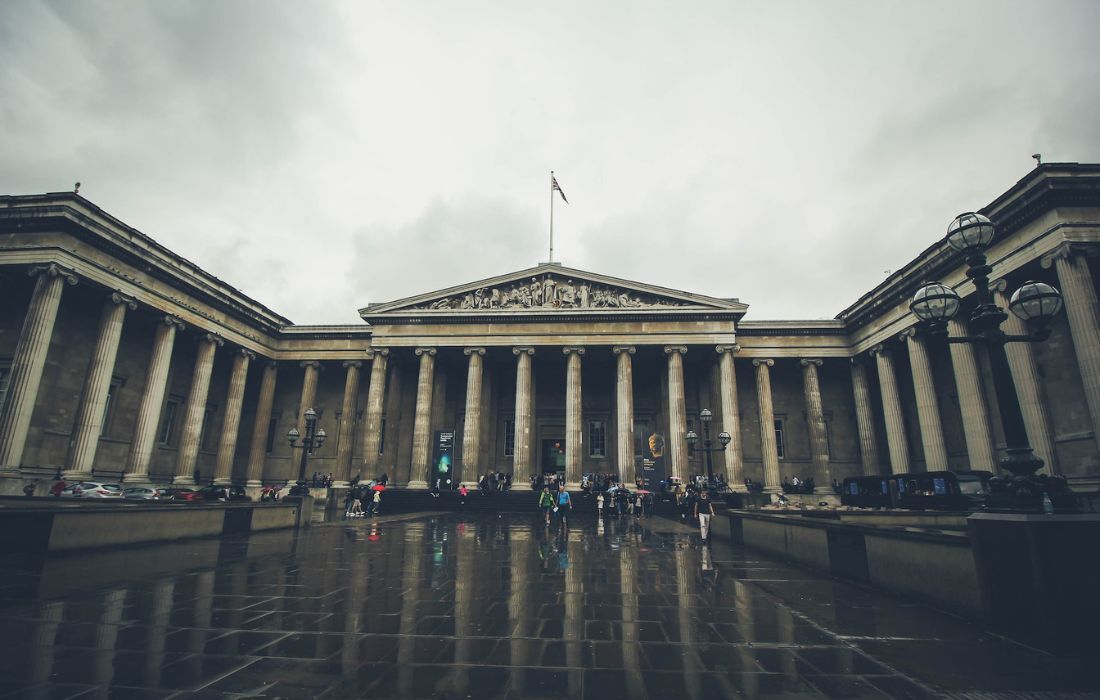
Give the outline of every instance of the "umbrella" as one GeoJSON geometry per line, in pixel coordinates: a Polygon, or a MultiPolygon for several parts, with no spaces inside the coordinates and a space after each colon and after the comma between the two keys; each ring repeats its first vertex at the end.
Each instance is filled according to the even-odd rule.
{"type": "Polygon", "coordinates": [[[384,484],[375,484],[372,488],[373,491],[384,491],[386,487],[385,486],[384,484]]]}
{"type": "Polygon", "coordinates": [[[649,495],[653,492],[646,490],[640,489],[636,491],[637,494],[642,495],[649,495]]]}

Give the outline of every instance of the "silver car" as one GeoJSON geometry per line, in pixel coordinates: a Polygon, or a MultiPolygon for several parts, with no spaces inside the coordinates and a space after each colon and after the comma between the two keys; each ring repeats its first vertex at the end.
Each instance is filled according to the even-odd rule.
{"type": "Polygon", "coordinates": [[[129,487],[123,490],[122,497],[127,500],[141,500],[150,501],[171,500],[171,494],[152,487],[144,487],[138,486],[136,487],[129,487]]]}

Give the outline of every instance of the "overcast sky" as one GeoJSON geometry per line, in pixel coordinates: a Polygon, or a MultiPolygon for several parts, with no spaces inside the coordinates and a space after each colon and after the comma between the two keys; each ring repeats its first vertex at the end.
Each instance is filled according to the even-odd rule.
{"type": "Polygon", "coordinates": [[[1032,152],[1049,161],[1100,162],[1100,2],[882,2],[595,2],[249,2],[0,1],[0,194],[66,191],[79,179],[82,196],[297,323],[355,323],[361,307],[532,266],[548,258],[548,173],[552,168],[571,203],[555,205],[555,259],[572,267],[747,302],[752,320],[831,318],[940,237],[955,214],[984,206],[1033,168],[1032,152]]]}

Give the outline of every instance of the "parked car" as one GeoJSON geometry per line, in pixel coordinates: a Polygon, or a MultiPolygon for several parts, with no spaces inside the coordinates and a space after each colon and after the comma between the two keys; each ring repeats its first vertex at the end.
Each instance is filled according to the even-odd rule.
{"type": "Polygon", "coordinates": [[[186,488],[173,488],[168,490],[171,496],[171,500],[187,502],[199,501],[203,500],[198,491],[186,488]]]}
{"type": "Polygon", "coordinates": [[[118,484],[98,482],[81,482],[77,485],[81,491],[77,497],[89,499],[118,499],[122,498],[122,487],[118,484]]]}
{"type": "Polygon", "coordinates": [[[202,488],[197,492],[202,500],[241,501],[248,501],[251,499],[247,495],[243,486],[239,485],[209,485],[202,488]],[[228,499],[226,493],[228,489],[228,499]]]}
{"type": "Polygon", "coordinates": [[[161,501],[172,500],[172,495],[170,491],[149,487],[136,486],[125,488],[122,493],[122,497],[126,500],[161,501]]]}

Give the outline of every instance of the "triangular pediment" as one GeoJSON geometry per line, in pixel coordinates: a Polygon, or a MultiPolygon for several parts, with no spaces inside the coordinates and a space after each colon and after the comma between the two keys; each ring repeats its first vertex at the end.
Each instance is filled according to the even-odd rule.
{"type": "Polygon", "coordinates": [[[598,314],[617,313],[630,314],[672,312],[724,312],[742,315],[749,307],[735,299],[722,299],[630,281],[566,267],[553,263],[545,263],[536,267],[390,302],[370,305],[360,310],[360,315],[367,321],[404,316],[434,317],[439,316],[541,315],[564,313],[598,314]]]}

